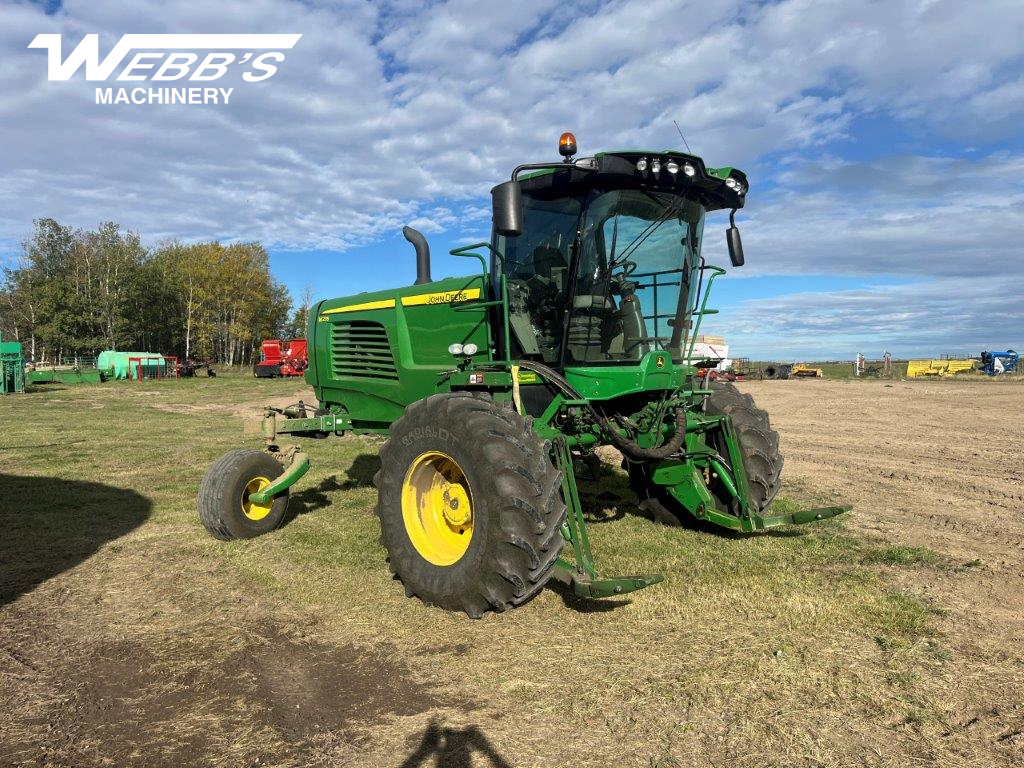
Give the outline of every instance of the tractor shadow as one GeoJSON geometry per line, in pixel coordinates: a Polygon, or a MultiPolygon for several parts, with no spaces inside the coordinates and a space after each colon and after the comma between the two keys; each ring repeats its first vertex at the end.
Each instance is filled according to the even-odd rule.
{"type": "Polygon", "coordinates": [[[0,573],[0,607],[31,591],[44,582],[82,563],[106,545],[139,527],[151,515],[153,504],[150,499],[132,490],[91,482],[44,477],[0,474],[0,573]]]}
{"type": "Polygon", "coordinates": [[[594,613],[607,613],[631,604],[632,600],[628,598],[592,598],[580,597],[573,592],[572,587],[552,577],[546,584],[545,588],[549,589],[560,597],[565,607],[575,612],[587,614],[594,613]]]}
{"type": "Polygon", "coordinates": [[[461,728],[452,728],[441,725],[434,719],[426,729],[416,750],[400,764],[400,768],[417,768],[421,766],[436,766],[440,768],[470,768],[474,766],[490,766],[490,768],[511,768],[512,764],[496,751],[478,726],[472,725],[461,728]]]}
{"type": "Polygon", "coordinates": [[[637,498],[629,487],[626,475],[608,468],[602,468],[598,476],[578,475],[578,485],[581,504],[587,524],[598,524],[617,521],[629,515],[651,519],[639,506],[637,498]]]}
{"type": "Polygon", "coordinates": [[[293,521],[296,517],[323,509],[331,504],[329,493],[356,489],[373,487],[373,478],[380,467],[379,457],[374,454],[359,454],[345,471],[346,478],[340,482],[337,475],[332,475],[324,479],[316,486],[308,488],[291,495],[287,514],[282,527],[293,521]]]}
{"type": "Polygon", "coordinates": [[[356,488],[373,487],[373,478],[382,466],[378,454],[359,454],[345,471],[347,478],[341,487],[346,490],[356,488]]]}
{"type": "Polygon", "coordinates": [[[329,506],[331,501],[327,493],[334,491],[342,490],[344,486],[338,482],[336,476],[332,475],[320,482],[317,486],[305,489],[297,493],[290,495],[288,508],[286,516],[282,523],[282,527],[301,515],[307,514],[329,506]]]}

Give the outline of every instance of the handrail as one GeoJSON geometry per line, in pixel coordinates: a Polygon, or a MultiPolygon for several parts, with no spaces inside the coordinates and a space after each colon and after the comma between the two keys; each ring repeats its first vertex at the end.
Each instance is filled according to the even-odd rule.
{"type": "Polygon", "coordinates": [[[499,260],[500,269],[499,292],[500,296],[498,300],[502,306],[502,349],[503,355],[502,359],[491,361],[507,366],[511,366],[510,333],[509,306],[507,288],[507,281],[504,258],[502,254],[488,242],[477,243],[450,250],[450,255],[461,257],[471,257],[478,258],[482,264],[484,284],[486,285],[488,274],[487,262],[481,254],[473,252],[475,249],[486,248],[499,260]]]}
{"type": "Polygon", "coordinates": [[[450,255],[461,257],[474,257],[480,260],[482,267],[482,273],[485,275],[489,272],[485,258],[481,254],[471,252],[478,248],[485,247],[490,248],[490,244],[483,242],[472,244],[453,249],[449,251],[450,255]]]}
{"type": "Polygon", "coordinates": [[[697,320],[691,333],[690,342],[685,359],[688,363],[692,359],[695,342],[704,314],[711,314],[706,307],[711,291],[712,285],[716,277],[726,274],[726,270],[720,267],[709,265],[703,267],[712,273],[708,280],[703,293],[703,298],[699,312],[697,312],[697,320]]]}

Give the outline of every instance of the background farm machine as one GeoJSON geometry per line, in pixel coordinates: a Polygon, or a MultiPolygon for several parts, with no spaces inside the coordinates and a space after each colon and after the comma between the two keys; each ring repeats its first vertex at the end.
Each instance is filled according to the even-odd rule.
{"type": "Polygon", "coordinates": [[[992,376],[1003,374],[1010,374],[1014,373],[1018,370],[1019,356],[1014,350],[1008,350],[1004,351],[983,351],[980,356],[980,370],[987,375],[992,376]]]}
{"type": "Polygon", "coordinates": [[[16,341],[4,341],[0,335],[0,394],[22,393],[25,389],[25,364],[22,345],[16,341]]]}
{"type": "Polygon", "coordinates": [[[308,348],[306,339],[293,339],[283,342],[277,339],[268,339],[261,343],[260,360],[254,366],[254,375],[258,378],[268,378],[298,376],[303,375],[308,366],[308,348]]]}

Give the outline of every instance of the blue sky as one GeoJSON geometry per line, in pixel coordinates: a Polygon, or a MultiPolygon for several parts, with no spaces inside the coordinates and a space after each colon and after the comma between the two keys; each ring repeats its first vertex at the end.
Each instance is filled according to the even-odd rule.
{"type": "MultiPolygon", "coordinates": [[[[443,256],[450,247],[485,238],[489,227],[488,191],[519,162],[550,159],[562,130],[574,130],[583,153],[618,147],[680,147],[673,119],[680,122],[692,149],[713,165],[734,165],[747,171],[752,187],[740,219],[749,263],[722,280],[707,331],[726,335],[736,356],[851,359],[856,353],[914,355],[1024,346],[1024,266],[1019,241],[1024,229],[1024,7],[1018,2],[717,2],[525,0],[507,4],[395,2],[228,0],[224,2],[69,0],[67,2],[0,2],[0,261],[13,261],[34,217],[47,216],[84,228],[112,218],[153,244],[163,239],[259,239],[271,248],[273,269],[297,297],[309,283],[317,296],[348,294],[412,281],[413,251],[399,233],[407,222],[422,229],[431,241],[435,276],[465,272],[471,263],[443,256]],[[65,54],[87,34],[99,33],[101,56],[125,33],[302,33],[273,78],[253,85],[229,74],[222,84],[236,87],[229,106],[96,105],[93,84],[81,72],[66,83],[46,80],[46,53],[26,48],[36,33],[62,33],[65,54]]],[[[705,230],[705,254],[723,263],[725,215],[711,216],[705,230]]]]}

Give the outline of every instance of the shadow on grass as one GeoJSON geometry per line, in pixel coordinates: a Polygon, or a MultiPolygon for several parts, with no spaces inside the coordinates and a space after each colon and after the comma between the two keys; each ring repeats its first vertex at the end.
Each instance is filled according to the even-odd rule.
{"type": "Polygon", "coordinates": [[[0,474],[0,606],[12,601],[47,580],[85,561],[105,544],[133,531],[149,517],[153,505],[150,499],[134,491],[92,482],[58,479],[49,477],[0,474]]]}
{"type": "Polygon", "coordinates": [[[331,501],[326,493],[345,489],[345,485],[339,483],[336,476],[333,475],[321,481],[318,485],[290,495],[287,515],[282,525],[286,524],[298,516],[318,510],[330,505],[331,501]]]}
{"type": "Polygon", "coordinates": [[[571,586],[553,578],[547,582],[546,587],[560,596],[565,606],[571,610],[580,613],[605,613],[630,604],[631,600],[627,598],[586,598],[576,595],[571,586]]]}
{"type": "Polygon", "coordinates": [[[401,768],[417,768],[421,766],[443,766],[447,768],[471,768],[471,766],[489,766],[493,768],[511,768],[511,764],[495,750],[478,726],[472,725],[461,728],[452,728],[440,725],[433,720],[426,729],[416,750],[400,764],[401,768]]]}
{"type": "Polygon", "coordinates": [[[29,383],[26,378],[25,392],[22,394],[31,395],[43,394],[45,392],[54,392],[65,391],[72,387],[55,382],[35,382],[29,383]]]}
{"type": "Polygon", "coordinates": [[[360,454],[353,461],[350,467],[345,470],[347,478],[341,488],[347,489],[373,486],[373,478],[381,466],[380,457],[376,454],[360,454]]]}
{"type": "MultiPolygon", "coordinates": [[[[598,480],[580,483],[580,498],[587,524],[598,524],[620,520],[628,515],[642,518],[656,525],[665,525],[654,512],[645,508],[630,488],[625,474],[606,470],[598,480]]],[[[671,527],[680,527],[728,539],[741,539],[763,536],[778,538],[794,538],[808,535],[807,529],[789,527],[768,529],[750,533],[732,530],[706,520],[697,519],[683,512],[678,518],[678,523],[671,527]]],[[[797,507],[781,500],[775,506],[797,507]]]]}
{"type": "Polygon", "coordinates": [[[336,475],[325,478],[316,486],[291,494],[287,514],[281,526],[287,525],[299,516],[325,508],[331,504],[331,498],[327,495],[332,492],[353,490],[359,488],[373,487],[373,478],[380,467],[380,461],[378,455],[362,454],[353,459],[352,465],[345,470],[347,478],[340,483],[336,475]]]}

